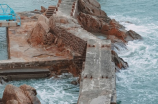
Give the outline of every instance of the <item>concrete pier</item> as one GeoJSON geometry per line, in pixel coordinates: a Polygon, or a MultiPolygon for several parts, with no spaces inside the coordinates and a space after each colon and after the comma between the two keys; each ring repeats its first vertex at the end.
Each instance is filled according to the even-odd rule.
{"type": "MultiPolygon", "coordinates": [[[[70,65],[71,62],[76,65],[79,70],[76,71],[81,72],[80,87],[78,102],[77,104],[116,104],[116,85],[115,70],[115,66],[111,59],[111,40],[101,40],[94,34],[87,31],[80,25],[76,19],[78,12],[78,0],[59,0],[58,6],[56,13],[49,19],[50,31],[58,38],[56,39],[60,39],[67,49],[68,48],[73,52],[72,56],[68,56],[65,52],[63,56],[60,52],[57,45],[52,44],[51,46],[42,48],[35,45],[34,47],[30,46],[26,38],[26,35],[29,29],[30,31],[34,25],[35,26],[36,22],[22,22],[21,29],[11,28],[6,32],[10,33],[8,37],[10,44],[11,45],[7,47],[10,49],[10,60],[6,60],[0,61],[0,76],[10,78],[10,80],[22,79],[33,78],[40,78],[46,77],[53,71],[57,71],[58,74],[59,65],[64,65],[60,69],[65,68],[65,65],[70,65]],[[52,25],[50,20],[52,19],[52,25]],[[59,22],[53,22],[57,20],[59,22]],[[83,64],[84,60],[86,62],[83,64]]],[[[75,70],[72,68],[69,70],[62,70],[69,72],[75,70]]]]}
{"type": "Polygon", "coordinates": [[[99,43],[97,40],[88,40],[87,47],[86,58],[85,67],[82,72],[81,76],[80,89],[80,93],[79,97],[78,104],[110,104],[111,102],[116,103],[116,95],[112,93],[115,92],[115,67],[114,67],[112,62],[111,61],[111,53],[110,44],[111,44],[109,40],[103,41],[101,39],[99,43]]]}
{"type": "MultiPolygon", "coordinates": [[[[76,32],[78,33],[73,33],[73,35],[87,42],[86,59],[84,69],[82,69],[80,84],[80,89],[78,103],[76,104],[116,104],[116,87],[115,66],[113,62],[112,64],[111,57],[111,41],[109,40],[103,40],[99,39],[91,33],[87,32],[83,30],[76,29],[76,32]]],[[[60,9],[59,10],[56,15],[60,15],[60,11],[65,10],[66,7],[68,12],[64,12],[64,14],[62,15],[68,16],[72,13],[75,15],[69,17],[67,17],[72,19],[77,13],[78,9],[77,4],[78,0],[74,1],[73,0],[69,0],[69,1],[69,3],[64,3],[68,1],[68,0],[66,1],[63,0],[59,6],[60,9]],[[70,12],[70,7],[72,10],[72,7],[68,5],[70,4],[74,4],[72,3],[75,2],[75,6],[73,12],[70,12]],[[68,9],[69,7],[69,11],[68,9]]],[[[68,29],[69,28],[73,28],[70,26],[66,25],[68,29]]],[[[62,26],[65,28],[63,24],[62,26]]],[[[70,33],[73,31],[69,31],[70,33]]]]}

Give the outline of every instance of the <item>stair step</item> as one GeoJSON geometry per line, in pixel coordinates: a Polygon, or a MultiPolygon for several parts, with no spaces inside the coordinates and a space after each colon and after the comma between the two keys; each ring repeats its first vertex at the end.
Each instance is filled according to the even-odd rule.
{"type": "Polygon", "coordinates": [[[53,13],[55,11],[47,11],[47,13],[53,13]]]}

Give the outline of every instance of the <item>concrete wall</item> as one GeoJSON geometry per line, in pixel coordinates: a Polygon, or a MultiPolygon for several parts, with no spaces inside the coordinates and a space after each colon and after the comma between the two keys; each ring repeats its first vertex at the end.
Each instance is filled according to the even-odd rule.
{"type": "Polygon", "coordinates": [[[7,63],[7,61],[2,63],[0,63],[0,70],[3,69],[18,69],[29,68],[33,68],[44,67],[56,65],[56,64],[61,63],[61,64],[64,63],[68,63],[73,60],[53,60],[51,61],[39,61],[25,62],[12,62],[8,61],[7,63]]]}
{"type": "Polygon", "coordinates": [[[53,31],[58,38],[62,39],[62,41],[67,47],[71,49],[75,52],[79,53],[80,55],[84,55],[86,52],[87,42],[83,40],[78,37],[77,37],[74,35],[68,32],[64,29],[60,27],[56,26],[53,31]]]}

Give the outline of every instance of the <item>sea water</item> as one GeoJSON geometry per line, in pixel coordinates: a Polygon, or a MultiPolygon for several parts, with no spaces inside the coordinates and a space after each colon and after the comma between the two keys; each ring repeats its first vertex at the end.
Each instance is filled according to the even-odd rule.
{"type": "Polygon", "coordinates": [[[127,45],[127,51],[126,49],[122,49],[119,51],[116,50],[120,57],[121,57],[126,61],[128,62],[129,66],[129,68],[125,70],[121,70],[117,75],[117,101],[121,104],[158,104],[158,0],[98,0],[101,4],[102,8],[107,14],[110,17],[115,19],[120,22],[120,24],[124,25],[128,31],[129,30],[132,29],[138,33],[142,36],[143,40],[138,40],[129,42],[127,45]]]}

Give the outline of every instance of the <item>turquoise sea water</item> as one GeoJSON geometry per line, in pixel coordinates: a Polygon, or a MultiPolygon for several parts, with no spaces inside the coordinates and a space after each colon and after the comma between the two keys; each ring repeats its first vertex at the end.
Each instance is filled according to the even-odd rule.
{"type": "MultiPolygon", "coordinates": [[[[129,63],[129,68],[126,70],[121,70],[120,73],[117,73],[117,101],[121,104],[158,104],[158,64],[158,33],[158,0],[98,0],[101,4],[102,8],[108,15],[110,17],[115,19],[125,26],[127,30],[131,29],[134,30],[142,36],[144,40],[138,41],[132,41],[127,44],[127,49],[129,50],[122,49],[119,51],[116,50],[123,59],[129,63]]],[[[36,88],[38,93],[38,96],[42,103],[43,104],[72,104],[77,102],[78,96],[79,86],[75,86],[70,84],[71,81],[76,79],[70,76],[64,77],[57,79],[52,78],[50,79],[31,80],[21,81],[8,82],[15,85],[19,86],[26,83],[36,88]]],[[[10,5],[16,12],[23,11],[27,11],[36,9],[40,9],[41,4],[44,6],[53,5],[57,1],[49,0],[0,0],[0,3],[6,3],[10,5]]],[[[0,29],[0,45],[4,44],[4,47],[0,48],[0,53],[2,58],[7,57],[5,53],[6,53],[5,48],[6,44],[5,43],[5,36],[4,36],[5,29],[0,29]]],[[[1,97],[6,84],[0,86],[0,97],[1,97]]]]}
{"type": "Polygon", "coordinates": [[[101,4],[102,8],[110,17],[115,19],[125,26],[127,30],[131,29],[136,31],[138,33],[143,37],[143,40],[139,41],[133,41],[128,43],[127,46],[128,50],[123,49],[120,51],[118,51],[119,55],[125,60],[129,63],[129,67],[127,70],[123,70],[118,73],[117,74],[117,94],[118,98],[117,99],[120,104],[158,104],[158,10],[158,0],[98,0],[101,4]]]}

